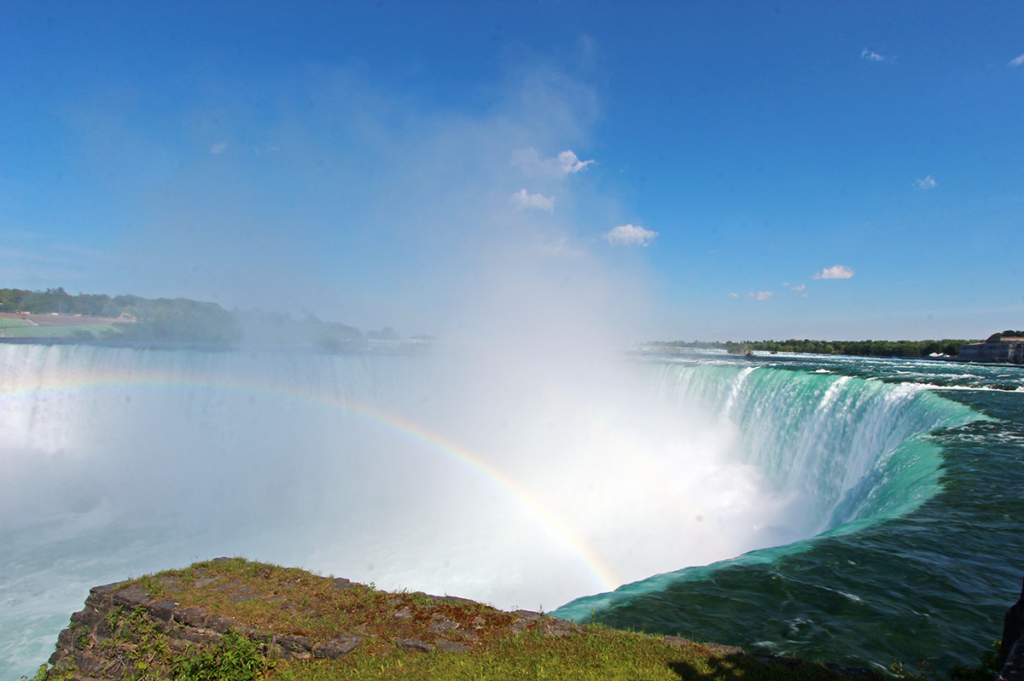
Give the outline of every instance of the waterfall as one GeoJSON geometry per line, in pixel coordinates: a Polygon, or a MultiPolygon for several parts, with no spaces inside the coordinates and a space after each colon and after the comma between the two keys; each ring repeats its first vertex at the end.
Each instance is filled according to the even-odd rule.
{"type": "Polygon", "coordinates": [[[619,361],[613,365],[563,368],[486,356],[355,356],[259,351],[146,350],[87,346],[0,345],[0,543],[9,548],[0,559],[0,624],[16,638],[0,641],[0,655],[40,655],[89,585],[229,553],[316,569],[389,588],[408,588],[475,598],[503,607],[547,607],[690,565],[705,564],[904,512],[936,491],[941,458],[926,434],[935,427],[965,419],[967,409],[920,389],[869,380],[723,362],[687,363],[619,361]]]}

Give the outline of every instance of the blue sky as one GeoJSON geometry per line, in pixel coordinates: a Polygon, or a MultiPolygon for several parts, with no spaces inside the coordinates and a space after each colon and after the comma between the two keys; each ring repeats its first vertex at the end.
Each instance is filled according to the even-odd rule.
{"type": "Polygon", "coordinates": [[[618,339],[906,338],[977,337],[1024,325],[1024,141],[1019,116],[1024,102],[1024,10],[1019,3],[621,2],[24,2],[9,0],[0,5],[0,286],[212,300],[232,309],[258,307],[319,316],[369,329],[391,324],[404,333],[454,334],[507,314],[502,323],[544,325],[579,316],[585,329],[613,329],[618,339]]]}

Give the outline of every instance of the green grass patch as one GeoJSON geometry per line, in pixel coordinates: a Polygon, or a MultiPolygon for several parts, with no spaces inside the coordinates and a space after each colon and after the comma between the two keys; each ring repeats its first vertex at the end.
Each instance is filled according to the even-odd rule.
{"type": "Polygon", "coordinates": [[[116,333],[120,331],[116,325],[106,324],[83,324],[79,325],[55,326],[36,326],[22,325],[9,327],[5,325],[0,326],[5,337],[36,338],[77,338],[85,340],[100,338],[102,333],[112,331],[116,333]]]}

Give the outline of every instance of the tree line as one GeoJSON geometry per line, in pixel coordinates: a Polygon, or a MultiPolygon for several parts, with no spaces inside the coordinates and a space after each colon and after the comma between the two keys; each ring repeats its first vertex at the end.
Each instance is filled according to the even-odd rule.
{"type": "MultiPolygon", "coordinates": [[[[346,353],[364,349],[370,341],[398,341],[402,337],[390,327],[364,333],[358,329],[341,323],[323,321],[309,313],[299,321],[286,314],[256,310],[229,312],[216,303],[197,301],[185,298],[169,299],[165,298],[149,299],[133,295],[78,294],[73,296],[60,287],[37,291],[8,288],[0,289],[0,312],[53,313],[94,317],[117,318],[124,314],[134,317],[135,323],[122,323],[100,334],[100,341],[147,341],[201,343],[237,343],[244,337],[248,343],[267,346],[310,346],[325,353],[346,353]]],[[[82,331],[72,337],[84,339],[95,338],[91,331],[82,331]]]]}
{"type": "MultiPolygon", "coordinates": [[[[835,355],[914,358],[915,357],[927,357],[933,354],[957,356],[961,345],[980,341],[976,340],[954,339],[912,341],[906,340],[893,341],[877,340],[850,341],[795,339],[782,341],[766,340],[762,341],[722,342],[690,342],[680,341],[652,343],[652,345],[680,349],[716,348],[725,350],[731,354],[746,355],[754,351],[804,353],[835,355]]],[[[1003,332],[1006,336],[1012,332],[1003,332]]]]}
{"type": "Polygon", "coordinates": [[[116,330],[105,331],[103,338],[108,340],[219,343],[238,342],[241,338],[241,330],[234,316],[216,303],[197,301],[185,298],[168,299],[164,298],[148,299],[132,295],[109,296],[104,294],[85,294],[71,295],[61,287],[55,289],[49,288],[44,291],[32,291],[16,289],[0,289],[0,311],[45,314],[51,313],[116,318],[124,313],[135,318],[137,323],[119,325],[116,330]]]}

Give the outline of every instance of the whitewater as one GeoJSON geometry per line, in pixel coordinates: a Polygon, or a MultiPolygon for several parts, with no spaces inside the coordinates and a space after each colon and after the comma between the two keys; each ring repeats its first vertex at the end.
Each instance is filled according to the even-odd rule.
{"type": "Polygon", "coordinates": [[[263,350],[132,349],[76,345],[1,344],[0,360],[0,678],[31,674],[53,649],[57,634],[92,586],[221,555],[236,555],[330,573],[387,588],[455,594],[504,607],[542,608],[560,616],[862,666],[929,660],[938,667],[971,662],[1000,634],[1002,614],[1019,592],[1024,544],[1024,376],[1019,368],[916,361],[797,356],[678,355],[637,348],[611,362],[521,362],[496,354],[339,355],[263,350]]]}

